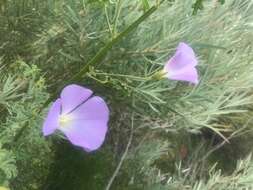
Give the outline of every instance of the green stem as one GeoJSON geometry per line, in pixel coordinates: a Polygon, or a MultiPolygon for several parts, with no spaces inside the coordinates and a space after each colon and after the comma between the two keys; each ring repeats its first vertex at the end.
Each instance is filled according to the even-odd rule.
{"type": "Polygon", "coordinates": [[[111,25],[108,13],[107,9],[107,5],[105,3],[104,8],[105,14],[107,23],[109,30],[109,31],[112,37],[113,34],[111,25]]]}
{"type": "Polygon", "coordinates": [[[118,77],[127,78],[135,80],[144,81],[148,80],[152,78],[151,76],[141,77],[130,75],[119,74],[107,73],[95,73],[95,75],[110,76],[118,77]]]}
{"type": "Polygon", "coordinates": [[[151,8],[146,12],[138,19],[122,32],[117,36],[113,39],[104,47],[85,65],[83,67],[80,71],[69,80],[70,82],[74,82],[79,81],[82,77],[89,69],[89,67],[94,65],[100,63],[105,56],[106,56],[108,51],[117,43],[126,36],[132,31],[142,22],[153,13],[157,10],[158,6],[154,6],[151,8]]]}
{"type": "Polygon", "coordinates": [[[121,9],[122,5],[121,7],[122,3],[122,0],[118,0],[117,7],[116,6],[116,11],[113,21],[113,35],[117,34],[116,33],[117,24],[119,16],[120,16],[121,9]]]}
{"type": "MultiPolygon", "coordinates": [[[[84,75],[89,71],[89,67],[97,64],[100,63],[107,54],[109,50],[111,50],[112,47],[125,37],[136,28],[138,27],[140,23],[141,23],[158,9],[159,5],[164,1],[160,1],[162,2],[157,5],[155,5],[153,6],[141,16],[133,23],[129,26],[126,29],[113,39],[105,46],[86,64],[82,67],[80,71],[71,78],[68,82],[69,84],[72,83],[79,81],[80,81],[83,76],[84,75]]],[[[54,95],[46,101],[43,107],[47,106],[55,97],[56,94],[52,94],[54,95]]]]}

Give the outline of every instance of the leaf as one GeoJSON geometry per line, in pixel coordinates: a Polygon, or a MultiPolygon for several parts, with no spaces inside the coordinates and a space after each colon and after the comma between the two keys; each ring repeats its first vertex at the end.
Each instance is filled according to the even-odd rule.
{"type": "Polygon", "coordinates": [[[219,0],[220,3],[223,4],[225,3],[225,0],[219,0]]]}
{"type": "Polygon", "coordinates": [[[214,49],[221,49],[226,50],[227,48],[223,46],[210,44],[206,43],[194,43],[193,46],[195,47],[204,48],[209,49],[207,48],[214,49]]]}
{"type": "Polygon", "coordinates": [[[15,156],[14,158],[13,153],[1,148],[0,146],[0,170],[4,175],[2,180],[0,176],[0,182],[5,182],[3,181],[8,180],[16,176],[17,175],[17,171],[15,163],[15,156]]]}
{"type": "Polygon", "coordinates": [[[198,11],[198,10],[202,10],[204,8],[203,4],[203,0],[196,0],[196,2],[192,5],[193,9],[193,13],[191,14],[196,15],[198,11]]]}
{"type": "Polygon", "coordinates": [[[145,13],[148,9],[150,9],[150,6],[148,0],[142,0],[142,5],[145,13]]]}
{"type": "MultiPolygon", "coordinates": [[[[203,5],[203,1],[205,0],[196,0],[194,4],[192,5],[193,9],[193,13],[191,14],[196,15],[198,11],[199,10],[203,10],[204,6],[203,5]]],[[[217,1],[223,5],[225,2],[225,0],[219,0],[217,1]]]]}

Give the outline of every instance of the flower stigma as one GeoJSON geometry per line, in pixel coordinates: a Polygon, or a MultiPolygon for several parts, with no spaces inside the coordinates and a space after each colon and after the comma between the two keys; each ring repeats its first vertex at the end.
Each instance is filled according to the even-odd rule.
{"type": "Polygon", "coordinates": [[[72,117],[69,116],[71,115],[65,114],[61,115],[59,117],[59,123],[60,127],[65,127],[69,125],[72,120],[72,117]]]}

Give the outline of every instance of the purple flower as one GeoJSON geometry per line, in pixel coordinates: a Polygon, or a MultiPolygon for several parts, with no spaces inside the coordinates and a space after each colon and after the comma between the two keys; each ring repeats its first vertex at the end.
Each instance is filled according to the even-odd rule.
{"type": "Polygon", "coordinates": [[[92,96],[93,92],[89,89],[73,84],[65,87],[62,91],[60,97],[52,105],[44,122],[43,127],[43,135],[46,136],[54,133],[57,129],[64,133],[67,139],[74,145],[82,147],[85,151],[89,152],[98,149],[102,144],[105,138],[106,133],[108,128],[107,125],[109,118],[109,111],[108,107],[102,98],[97,96],[92,96]]]}
{"type": "Polygon", "coordinates": [[[181,42],[179,44],[175,53],[168,61],[165,65],[163,71],[168,79],[174,80],[187,81],[194,84],[198,84],[198,75],[197,71],[196,66],[198,63],[196,56],[193,50],[190,46],[185,43],[181,42]]]}

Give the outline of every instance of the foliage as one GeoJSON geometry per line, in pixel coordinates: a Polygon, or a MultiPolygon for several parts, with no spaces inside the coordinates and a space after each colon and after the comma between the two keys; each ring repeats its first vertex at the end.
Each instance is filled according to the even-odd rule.
{"type": "Polygon", "coordinates": [[[2,84],[1,91],[2,113],[6,113],[2,119],[1,125],[0,140],[2,147],[0,156],[1,162],[1,169],[4,173],[4,179],[1,179],[1,184],[9,184],[6,182],[16,176],[17,176],[15,183],[10,184],[13,188],[24,189],[37,189],[42,179],[46,177],[50,162],[50,154],[53,155],[49,144],[41,137],[39,125],[41,122],[41,115],[37,114],[39,109],[47,99],[48,95],[45,91],[44,79],[39,76],[41,71],[34,65],[30,66],[21,61],[17,61],[12,65],[15,65],[12,71],[5,73],[2,70],[2,84]],[[24,131],[22,131],[22,137],[16,138],[20,135],[21,129],[25,126],[24,131]]]}
{"type": "MultiPolygon", "coordinates": [[[[204,2],[203,1],[205,0],[196,0],[196,2],[192,5],[193,9],[193,15],[196,15],[198,11],[198,10],[202,10],[204,8],[203,4],[204,2]]],[[[217,0],[217,2],[221,2],[219,3],[223,4],[225,3],[225,0],[217,0]]]]}
{"type": "Polygon", "coordinates": [[[15,159],[13,153],[10,152],[2,148],[1,147],[0,153],[0,157],[1,161],[0,168],[1,173],[0,180],[1,184],[6,184],[11,178],[16,177],[17,171],[15,163],[15,159]]]}
{"type": "Polygon", "coordinates": [[[19,0],[8,1],[2,0],[0,6],[0,54],[1,58],[0,83],[0,186],[9,187],[13,190],[52,189],[104,189],[122,158],[129,140],[131,145],[110,189],[151,190],[180,189],[205,190],[246,189],[252,188],[252,165],[251,156],[242,157],[252,151],[252,102],[253,76],[252,33],[253,5],[251,0],[204,1],[198,0],[185,1],[125,0],[99,0],[95,1],[85,0],[61,0],[57,1],[19,0]],[[108,102],[111,111],[110,128],[104,147],[93,154],[85,154],[77,148],[70,147],[58,134],[48,140],[41,136],[41,125],[48,109],[47,100],[52,101],[62,87],[71,82],[76,82],[91,88],[108,102]],[[194,86],[175,81],[158,80],[154,73],[162,68],[168,58],[172,56],[177,45],[181,41],[187,42],[194,48],[199,60],[200,85],[194,86]],[[133,139],[129,138],[133,132],[133,139]]]}

